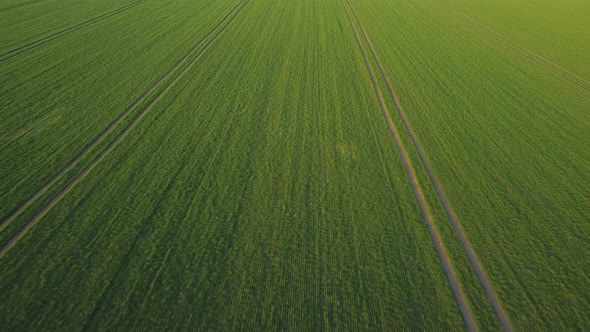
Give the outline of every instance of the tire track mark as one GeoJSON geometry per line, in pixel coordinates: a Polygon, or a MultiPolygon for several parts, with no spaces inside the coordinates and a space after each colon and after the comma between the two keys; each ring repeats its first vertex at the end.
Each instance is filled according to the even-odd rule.
{"type": "Polygon", "coordinates": [[[218,24],[204,37],[182,58],[163,76],[157,81],[124,112],[102,132],[77,156],[73,160],[60,170],[58,174],[51,178],[47,183],[31,196],[4,220],[0,224],[0,232],[4,230],[7,226],[17,218],[32,204],[83,159],[115,129],[128,115],[152,93],[161,86],[162,82],[169,78],[198,48],[203,45],[208,38],[232,15],[245,0],[242,0],[226,14],[218,24]]]}
{"type": "Polygon", "coordinates": [[[47,36],[12,50],[0,55],[0,64],[12,59],[18,56],[60,39],[75,32],[98,23],[109,18],[128,10],[147,1],[148,0],[139,0],[108,13],[98,16],[47,36]]]}
{"type": "Polygon", "coordinates": [[[513,41],[509,38],[467,15],[451,8],[444,3],[439,1],[432,1],[452,14],[466,22],[476,26],[482,31],[516,52],[527,57],[533,61],[542,65],[546,68],[566,79],[577,86],[587,91],[590,91],[590,81],[554,62],[523,46],[513,41]]]}
{"type": "Polygon", "coordinates": [[[353,8],[352,10],[353,14],[363,34],[379,70],[385,82],[390,95],[398,113],[415,148],[419,155],[429,177],[434,187],[438,197],[443,206],[457,236],[460,240],[472,266],[476,272],[482,286],[489,300],[492,305],[497,317],[505,331],[512,331],[511,324],[500,303],[479,260],[459,223],[458,219],[438,181],[427,157],[419,142],[417,137],[403,109],[388,77],[373,47],[369,37],[353,8]]]}
{"type": "Polygon", "coordinates": [[[31,4],[43,1],[45,0],[33,0],[31,1],[27,1],[22,3],[16,4],[2,8],[0,8],[0,12],[1,12],[17,8],[31,4]]]}
{"type": "Polygon", "coordinates": [[[147,113],[194,65],[231,24],[235,19],[248,4],[250,0],[242,1],[242,6],[227,23],[211,40],[207,42],[205,46],[189,64],[175,77],[173,81],[150,102],[141,112],[94,160],[59,193],[12,238],[0,251],[0,258],[15,245],[17,241],[21,238],[67,194],[97,166],[127,135],[135,126],[147,113]]]}
{"type": "MultiPolygon", "coordinates": [[[[436,248],[442,266],[446,273],[466,325],[469,331],[477,331],[478,329],[472,314],[468,301],[463,292],[449,257],[444,246],[440,235],[433,222],[433,218],[423,193],[412,165],[397,129],[390,116],[384,101],[381,91],[365,50],[360,39],[360,37],[351,17],[348,9],[343,0],[342,2],[362,55],[366,67],[368,71],[382,112],[399,152],[417,201],[421,210],[423,217],[427,225],[432,239],[436,248]]],[[[354,13],[352,6],[346,1],[350,7],[350,11],[354,13]]]]}

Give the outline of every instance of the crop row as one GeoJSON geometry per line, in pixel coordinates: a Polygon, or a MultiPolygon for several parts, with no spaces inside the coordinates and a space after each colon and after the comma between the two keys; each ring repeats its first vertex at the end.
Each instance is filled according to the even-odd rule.
{"type": "MultiPolygon", "coordinates": [[[[5,326],[35,326],[41,322],[31,315],[46,317],[42,324],[51,328],[260,328],[341,328],[398,329],[403,327],[459,329],[463,323],[396,150],[373,95],[370,82],[340,2],[278,2],[259,0],[248,5],[226,32],[153,108],[100,163],[41,219],[0,262],[5,273],[0,286],[9,300],[1,303],[5,326]]],[[[78,175],[83,165],[71,170],[78,175]]]]}

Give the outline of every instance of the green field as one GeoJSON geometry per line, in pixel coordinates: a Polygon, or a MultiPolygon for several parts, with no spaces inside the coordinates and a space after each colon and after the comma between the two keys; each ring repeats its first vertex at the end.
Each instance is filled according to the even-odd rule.
{"type": "Polygon", "coordinates": [[[0,0],[0,331],[149,330],[437,331],[590,331],[590,32],[590,2],[579,0],[181,0],[167,1],[145,0],[0,0]]]}

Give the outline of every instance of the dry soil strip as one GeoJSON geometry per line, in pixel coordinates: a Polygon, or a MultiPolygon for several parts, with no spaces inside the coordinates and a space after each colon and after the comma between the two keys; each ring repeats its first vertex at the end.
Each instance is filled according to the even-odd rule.
{"type": "Polygon", "coordinates": [[[18,56],[60,39],[75,32],[91,26],[100,22],[130,9],[148,0],[140,0],[127,5],[113,11],[93,18],[60,31],[45,37],[39,39],[35,41],[12,50],[0,55],[0,64],[5,62],[18,56]]]}
{"type": "Polygon", "coordinates": [[[472,247],[462,229],[458,221],[458,219],[438,181],[428,159],[417,138],[410,124],[388,77],[374,49],[367,33],[351,5],[351,9],[355,18],[358,23],[380,72],[386,83],[390,95],[398,113],[419,155],[431,181],[452,225],[457,236],[460,240],[473,268],[474,268],[489,300],[493,307],[497,317],[505,331],[512,331],[511,324],[500,303],[472,247]]]}
{"type": "Polygon", "coordinates": [[[473,24],[489,35],[508,47],[538,63],[544,65],[552,71],[558,74],[584,90],[590,91],[590,82],[571,71],[519,44],[513,41],[509,38],[467,15],[452,9],[442,2],[436,2],[442,7],[458,17],[469,23],[473,24]]]}
{"type": "Polygon", "coordinates": [[[76,157],[48,182],[23,203],[10,215],[0,223],[0,232],[7,226],[17,218],[32,204],[49,189],[69,171],[91,152],[95,147],[103,141],[106,136],[110,133],[141,103],[152,93],[182,65],[209,37],[215,33],[215,31],[247,0],[243,0],[236,5],[208,34],[204,37],[181,59],[163,76],[147,91],[138,99],[123,113],[89,145],[76,157]]]}
{"type": "MultiPolygon", "coordinates": [[[[433,219],[427,203],[406,150],[399,135],[398,131],[390,116],[384,101],[374,73],[363,46],[356,28],[346,6],[343,2],[345,10],[361,52],[366,67],[370,76],[379,104],[399,152],[405,169],[408,175],[413,191],[421,210],[423,217],[426,222],[442,265],[445,271],[466,324],[469,331],[477,331],[478,329],[466,297],[463,292],[449,257],[443,244],[439,233],[432,220],[433,219]]],[[[352,6],[349,10],[353,11],[352,6]]]]}

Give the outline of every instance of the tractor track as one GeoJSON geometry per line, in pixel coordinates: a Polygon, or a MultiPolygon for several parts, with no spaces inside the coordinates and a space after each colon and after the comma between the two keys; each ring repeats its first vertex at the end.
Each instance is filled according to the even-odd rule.
{"type": "Polygon", "coordinates": [[[453,227],[454,232],[459,239],[480,282],[489,300],[500,323],[505,331],[512,331],[512,327],[508,318],[488,279],[486,274],[477,256],[459,223],[458,219],[448,200],[422,147],[403,109],[388,77],[380,61],[368,35],[356,13],[353,8],[349,3],[352,12],[357,22],[381,74],[385,82],[391,98],[408,134],[412,141],[415,149],[417,151],[439,199],[442,204],[449,219],[453,227]]]}
{"type": "Polygon", "coordinates": [[[16,4],[2,8],[0,8],[0,12],[2,12],[17,8],[25,6],[31,4],[44,1],[45,0],[31,0],[33,1],[28,1],[17,4],[16,4]]]}
{"type": "Polygon", "coordinates": [[[349,13],[349,9],[356,16],[353,8],[347,0],[346,2],[351,9],[346,8],[345,0],[342,0],[348,19],[353,31],[364,61],[366,67],[370,76],[374,90],[384,117],[400,154],[405,169],[408,175],[414,194],[435,246],[442,266],[445,271],[451,287],[466,325],[469,331],[478,331],[477,323],[476,324],[467,299],[462,290],[451,261],[442,242],[441,236],[433,222],[433,218],[420,185],[413,166],[396,127],[387,109],[374,72],[372,68],[358,32],[349,13]]]}
{"type": "Polygon", "coordinates": [[[73,33],[101,22],[109,18],[126,11],[149,0],[139,0],[108,13],[101,15],[80,23],[37,40],[12,50],[0,55],[0,64],[1,64],[18,56],[60,39],[73,33]]]}
{"type": "Polygon", "coordinates": [[[83,159],[99,144],[103,141],[105,137],[109,134],[154,91],[161,86],[162,82],[167,79],[212,35],[218,27],[222,25],[224,21],[245,1],[241,1],[225,16],[222,19],[218,24],[214,26],[212,30],[190,49],[188,53],[182,58],[165,74],[157,81],[141,96],[113,122],[103,131],[96,137],[94,141],[84,148],[85,149],[69,163],[59,171],[59,173],[52,178],[42,187],[25,201],[4,220],[0,224],[0,232],[21,214],[42,195],[83,159]]]}
{"type": "Polygon", "coordinates": [[[558,75],[584,90],[590,91],[590,81],[584,78],[556,63],[521,45],[502,34],[494,30],[486,25],[467,15],[451,8],[444,3],[439,1],[433,1],[441,7],[445,9],[452,14],[466,22],[475,26],[481,31],[492,37],[499,42],[518,53],[543,66],[552,72],[558,75]]]}
{"type": "MultiPolygon", "coordinates": [[[[231,24],[248,4],[251,0],[243,0],[235,7],[224,18],[198,45],[203,44],[207,37],[212,35],[215,30],[228,18],[226,24],[219,30],[213,36],[186,66],[159,94],[155,96],[152,100],[95,159],[62,190],[15,235],[0,251],[0,258],[15,245],[17,241],[21,238],[69,192],[95,168],[123,139],[159,100],[183,77],[204,54],[231,24]]],[[[46,184],[39,192],[34,195],[36,199],[51,186],[46,184]]],[[[84,156],[87,155],[91,148],[97,145],[100,142],[95,141],[86,149],[84,156]]],[[[18,209],[20,215],[34,200],[34,198],[31,202],[27,201],[27,206],[18,209]]],[[[62,176],[68,171],[64,168],[60,173],[62,176]]],[[[68,170],[76,164],[73,162],[68,165],[68,170]]],[[[80,156],[75,159],[76,163],[84,157],[80,156]]],[[[99,137],[105,136],[109,133],[105,131],[99,137]]],[[[6,226],[3,222],[0,230],[6,226]]],[[[199,46],[195,46],[191,51],[192,52],[199,46]]],[[[8,220],[13,220],[17,217],[12,217],[8,220]]],[[[57,180],[50,182],[53,185],[57,180]]],[[[181,62],[189,56],[189,53],[181,62]]],[[[137,101],[134,105],[139,104],[137,101]]]]}

